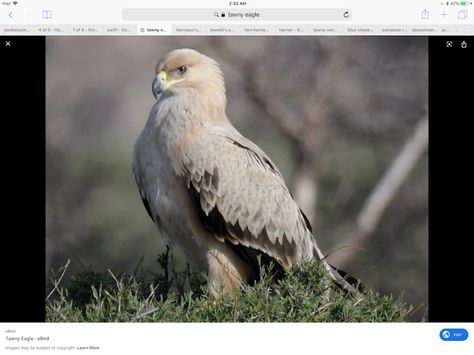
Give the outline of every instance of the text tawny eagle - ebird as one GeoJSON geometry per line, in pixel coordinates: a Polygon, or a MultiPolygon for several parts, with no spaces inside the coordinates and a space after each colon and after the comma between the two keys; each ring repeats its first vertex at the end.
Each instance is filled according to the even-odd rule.
{"type": "Polygon", "coordinates": [[[323,262],[331,277],[343,287],[350,287],[332,267],[326,263],[313,235],[308,221],[293,199],[277,167],[261,149],[238,132],[226,116],[226,95],[223,75],[216,61],[194,50],[188,49],[178,49],[167,54],[156,64],[156,75],[151,88],[156,99],[145,127],[134,145],[133,170],[141,196],[148,213],[169,245],[181,248],[191,265],[208,272],[208,287],[210,295],[214,297],[235,292],[242,282],[257,278],[259,269],[257,258],[267,263],[272,261],[280,268],[315,259],[323,262]]]}

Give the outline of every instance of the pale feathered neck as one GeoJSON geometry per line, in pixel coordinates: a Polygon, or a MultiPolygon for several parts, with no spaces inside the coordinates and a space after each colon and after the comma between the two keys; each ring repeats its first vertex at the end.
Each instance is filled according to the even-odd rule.
{"type": "Polygon", "coordinates": [[[192,86],[185,88],[181,88],[175,92],[172,91],[163,93],[157,103],[158,109],[161,113],[166,115],[169,111],[173,112],[175,116],[180,116],[184,113],[183,117],[191,117],[195,124],[200,121],[205,122],[211,122],[216,124],[223,123],[229,123],[225,113],[226,107],[226,99],[225,88],[217,83],[207,82],[196,86],[192,86]]]}

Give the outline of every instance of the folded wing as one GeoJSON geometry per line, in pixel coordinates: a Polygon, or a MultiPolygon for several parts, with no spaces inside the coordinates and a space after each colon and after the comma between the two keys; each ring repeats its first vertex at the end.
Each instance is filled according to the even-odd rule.
{"type": "Polygon", "coordinates": [[[290,266],[296,263],[313,258],[314,241],[309,224],[305,217],[292,198],[279,171],[263,151],[235,131],[215,130],[210,134],[196,135],[183,145],[181,164],[179,174],[184,178],[197,210],[206,228],[219,240],[237,246],[244,246],[261,252],[275,259],[284,266],[290,266]]]}

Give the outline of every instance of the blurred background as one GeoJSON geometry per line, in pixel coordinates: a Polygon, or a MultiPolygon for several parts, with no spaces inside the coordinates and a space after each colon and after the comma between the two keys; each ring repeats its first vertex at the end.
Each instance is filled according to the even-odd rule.
{"type": "MultiPolygon", "coordinates": [[[[149,37],[47,37],[46,202],[47,271],[56,270],[70,259],[69,276],[79,269],[90,266],[97,270],[111,269],[132,272],[142,258],[144,268],[159,269],[154,258],[166,248],[141,203],[131,168],[133,144],[146,121],[153,102],[151,90],[155,64],[161,56],[173,49],[186,47],[195,49],[218,60],[225,76],[228,99],[227,114],[238,130],[261,147],[278,166],[295,198],[310,220],[321,247],[335,266],[345,269],[382,294],[404,294],[406,301],[419,308],[411,320],[421,320],[427,311],[428,208],[427,110],[428,84],[427,38],[414,37],[149,37]]],[[[175,251],[178,261],[183,264],[180,252],[175,251]]]]}

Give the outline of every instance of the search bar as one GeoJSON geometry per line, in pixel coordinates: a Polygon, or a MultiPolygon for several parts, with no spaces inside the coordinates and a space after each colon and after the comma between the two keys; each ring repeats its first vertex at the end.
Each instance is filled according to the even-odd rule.
{"type": "Polygon", "coordinates": [[[352,16],[352,10],[345,8],[317,9],[249,9],[188,9],[190,8],[174,9],[142,8],[126,8],[122,10],[122,19],[126,21],[344,21],[351,20],[352,16]]]}

